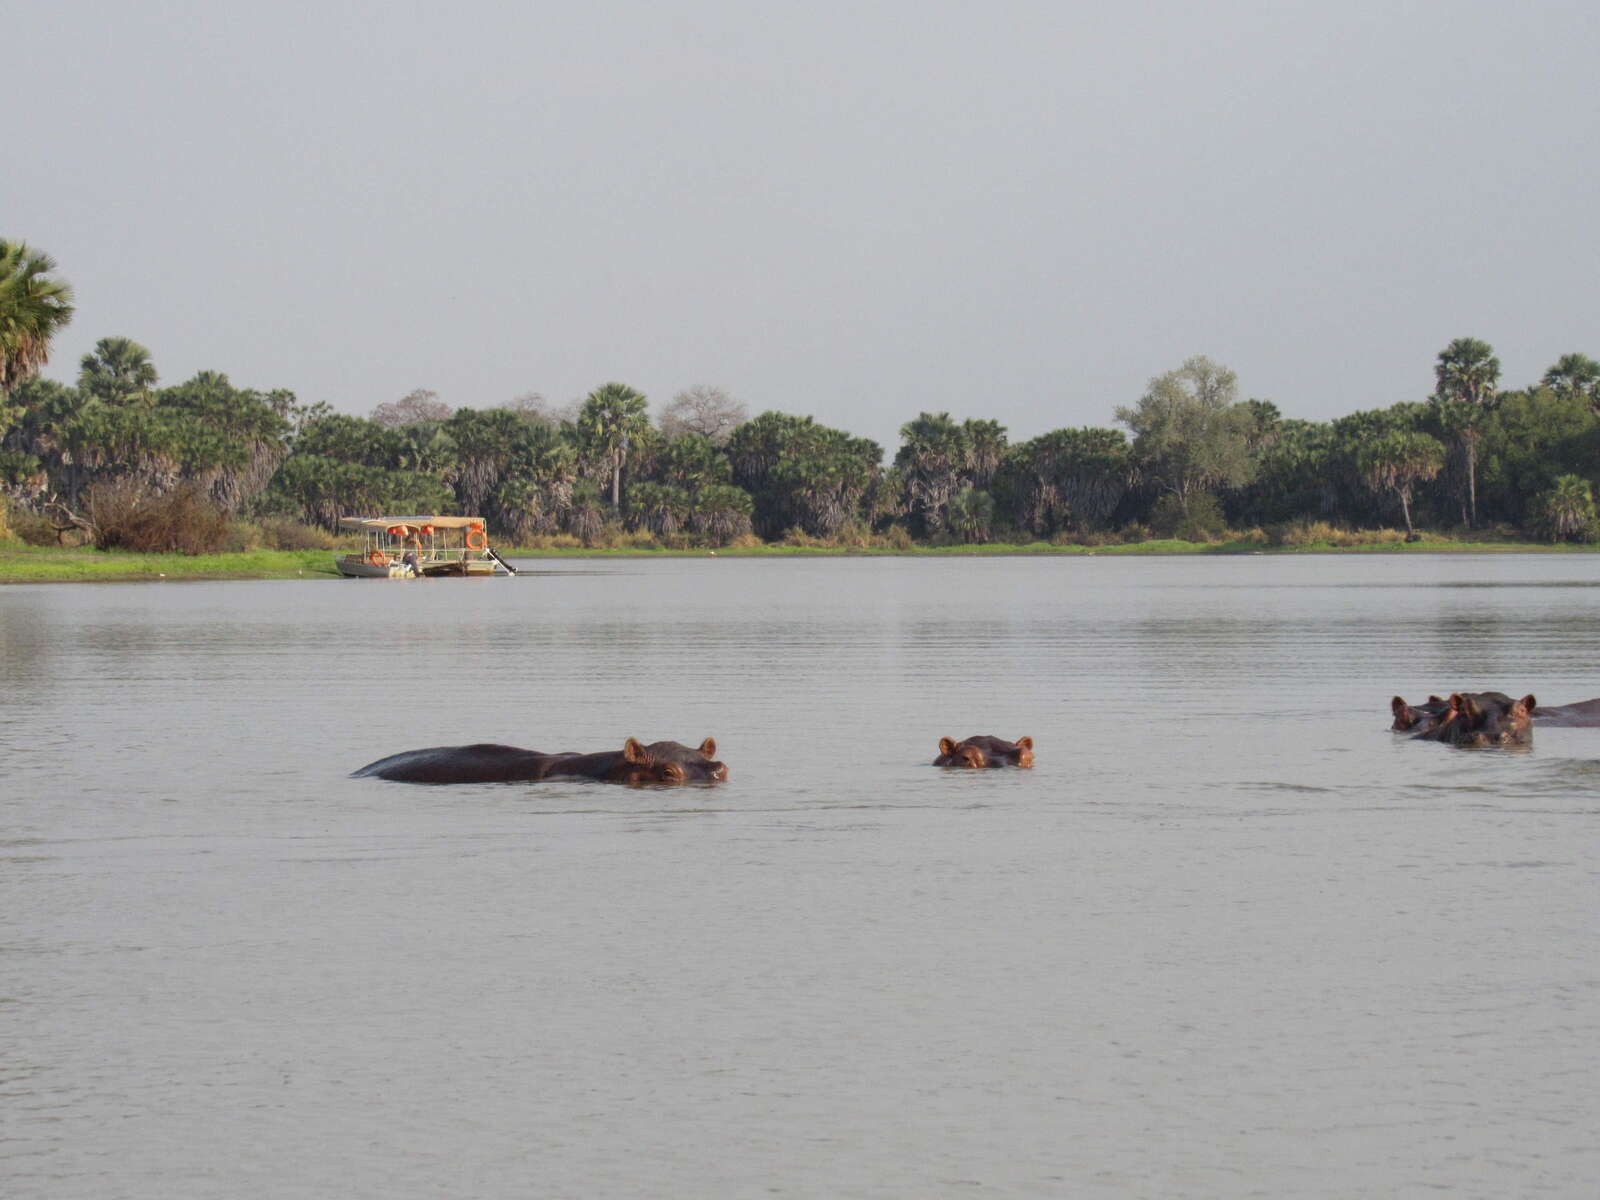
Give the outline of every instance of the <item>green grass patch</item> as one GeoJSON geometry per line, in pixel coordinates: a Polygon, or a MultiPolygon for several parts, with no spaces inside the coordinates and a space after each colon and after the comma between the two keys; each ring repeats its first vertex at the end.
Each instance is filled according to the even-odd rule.
{"type": "Polygon", "coordinates": [[[179,554],[147,554],[119,551],[98,551],[88,547],[38,547],[23,545],[0,545],[0,583],[242,579],[337,578],[331,553],[324,550],[302,551],[253,550],[248,552],[190,556],[179,554]]]}
{"type": "MultiPolygon", "coordinates": [[[[1168,539],[1096,546],[1060,545],[1046,542],[862,548],[775,544],[714,549],[593,548],[569,547],[538,549],[501,548],[509,559],[549,559],[702,558],[790,558],[851,556],[914,557],[1251,555],[1499,553],[1595,553],[1600,545],[1501,541],[1463,541],[1427,537],[1415,543],[1383,542],[1342,545],[1322,542],[1276,547],[1252,539],[1215,543],[1199,543],[1168,539]]],[[[193,556],[0,543],[0,583],[91,582],[224,579],[338,579],[331,550],[255,551],[193,556]]]]}

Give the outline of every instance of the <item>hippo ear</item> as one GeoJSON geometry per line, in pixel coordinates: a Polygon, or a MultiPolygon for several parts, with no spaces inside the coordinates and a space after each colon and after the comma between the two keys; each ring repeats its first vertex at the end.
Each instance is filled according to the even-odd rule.
{"type": "Polygon", "coordinates": [[[1023,736],[1017,740],[1015,744],[1019,749],[1033,750],[1033,741],[1031,736],[1023,736]]]}
{"type": "Polygon", "coordinates": [[[943,755],[949,755],[955,753],[956,743],[951,737],[942,737],[939,743],[939,752],[943,755]]]}
{"type": "Polygon", "coordinates": [[[1475,719],[1481,715],[1481,709],[1473,698],[1469,695],[1455,693],[1449,698],[1452,709],[1471,719],[1475,719]]]}
{"type": "Polygon", "coordinates": [[[714,738],[708,737],[702,742],[699,748],[699,753],[708,758],[714,758],[715,756],[717,747],[714,738]]]}
{"type": "Polygon", "coordinates": [[[648,756],[643,746],[634,737],[630,737],[626,740],[623,750],[624,761],[638,765],[644,765],[648,760],[648,756]]]}
{"type": "Polygon", "coordinates": [[[1402,719],[1408,714],[1410,706],[1399,696],[1394,696],[1391,702],[1391,710],[1394,716],[1398,719],[1402,719]]]}
{"type": "Polygon", "coordinates": [[[1430,694],[1427,702],[1431,704],[1439,704],[1446,703],[1443,697],[1434,694],[1430,694]]]}
{"type": "Polygon", "coordinates": [[[1525,713],[1531,715],[1535,712],[1537,705],[1536,697],[1532,694],[1528,694],[1521,699],[1520,703],[1525,713]]]}

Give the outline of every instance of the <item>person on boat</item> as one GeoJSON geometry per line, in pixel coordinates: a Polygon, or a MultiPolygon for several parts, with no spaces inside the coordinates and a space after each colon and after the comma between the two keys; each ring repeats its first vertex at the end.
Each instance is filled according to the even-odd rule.
{"type": "Polygon", "coordinates": [[[422,549],[422,544],[419,530],[410,526],[405,526],[403,537],[404,553],[401,561],[406,565],[410,566],[413,576],[420,577],[422,573],[419,559],[422,549]]]}

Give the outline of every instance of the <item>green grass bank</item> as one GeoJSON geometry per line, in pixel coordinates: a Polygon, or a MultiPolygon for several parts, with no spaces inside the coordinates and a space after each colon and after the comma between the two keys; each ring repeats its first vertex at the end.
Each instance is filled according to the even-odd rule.
{"type": "MultiPolygon", "coordinates": [[[[838,556],[921,557],[1239,555],[1506,553],[1595,553],[1600,545],[1508,541],[1463,541],[1447,539],[1353,544],[1314,543],[1290,546],[1268,546],[1254,540],[1205,543],[1166,539],[1096,546],[1062,545],[1045,542],[1026,544],[984,544],[899,548],[844,548],[780,544],[692,550],[625,548],[504,549],[506,556],[521,559],[701,558],[774,558],[838,556]]],[[[336,579],[332,552],[325,550],[266,550],[193,556],[94,550],[88,547],[44,547],[0,544],[0,583],[168,581],[231,579],[336,579]]]]}

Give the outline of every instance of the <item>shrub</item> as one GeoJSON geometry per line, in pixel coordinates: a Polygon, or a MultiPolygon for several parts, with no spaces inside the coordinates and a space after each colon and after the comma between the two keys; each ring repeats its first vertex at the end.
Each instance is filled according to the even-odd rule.
{"type": "Polygon", "coordinates": [[[1106,531],[1087,530],[1083,531],[1064,531],[1057,534],[1051,539],[1051,544],[1062,546],[1079,546],[1092,548],[1115,544],[1118,540],[1116,535],[1106,531]]]}
{"type": "Polygon", "coordinates": [[[252,523],[243,521],[234,521],[229,524],[222,550],[229,553],[246,553],[259,549],[263,543],[263,536],[260,527],[252,523]]]}
{"type": "Polygon", "coordinates": [[[794,547],[815,548],[826,548],[829,544],[827,540],[810,535],[801,527],[797,525],[790,527],[784,534],[780,544],[794,547]]]}
{"type": "Polygon", "coordinates": [[[84,512],[95,528],[94,545],[101,550],[118,548],[141,552],[176,552],[194,555],[219,552],[225,545],[229,535],[229,522],[225,514],[212,503],[203,488],[192,484],[166,494],[152,494],[140,482],[126,478],[96,484],[85,495],[84,512]]]}
{"type": "Polygon", "coordinates": [[[1190,497],[1186,510],[1176,495],[1165,495],[1157,500],[1150,513],[1150,525],[1156,536],[1196,542],[1209,542],[1219,539],[1227,527],[1221,506],[1216,497],[1208,493],[1200,493],[1190,497]]]}
{"type": "Polygon", "coordinates": [[[1324,521],[1303,521],[1269,528],[1267,538],[1270,544],[1291,547],[1304,547],[1316,545],[1328,545],[1334,547],[1402,543],[1406,540],[1403,531],[1388,529],[1354,531],[1343,529],[1324,521]]]}
{"type": "Polygon", "coordinates": [[[1147,526],[1138,522],[1130,522],[1122,527],[1116,534],[1123,544],[1137,544],[1151,540],[1153,531],[1147,526]]]}
{"type": "Polygon", "coordinates": [[[270,549],[282,551],[334,550],[336,539],[321,527],[308,525],[286,518],[268,518],[261,521],[259,526],[262,543],[270,549]]]}
{"type": "Polygon", "coordinates": [[[534,550],[553,550],[576,549],[582,548],[584,544],[581,539],[575,536],[566,534],[536,535],[524,540],[522,544],[524,548],[534,550]]]}
{"type": "Polygon", "coordinates": [[[57,525],[41,514],[14,510],[9,518],[12,534],[26,544],[35,546],[80,545],[85,539],[79,530],[74,529],[58,532],[57,525]]]}
{"type": "Polygon", "coordinates": [[[881,536],[881,544],[889,549],[900,551],[909,551],[914,547],[915,543],[908,530],[902,525],[896,523],[890,525],[881,536]]]}

